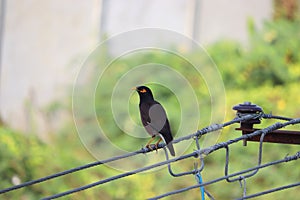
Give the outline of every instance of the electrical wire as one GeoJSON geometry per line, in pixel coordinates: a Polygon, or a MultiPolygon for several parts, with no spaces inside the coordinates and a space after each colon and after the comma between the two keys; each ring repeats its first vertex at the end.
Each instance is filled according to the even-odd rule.
{"type": "MultiPolygon", "coordinates": [[[[255,114],[249,114],[237,117],[230,121],[220,124],[215,124],[204,128],[192,134],[173,140],[173,143],[178,143],[185,140],[195,139],[197,147],[192,153],[186,154],[172,159],[168,159],[168,153],[165,151],[167,159],[164,161],[123,173],[104,179],[97,181],[93,183],[76,188],[44,198],[44,200],[57,198],[71,194],[97,186],[142,172],[164,165],[168,165],[169,172],[172,176],[176,177],[191,174],[195,175],[204,169],[203,155],[207,155],[213,152],[223,148],[226,150],[226,155],[225,176],[205,182],[199,179],[198,178],[199,184],[173,191],[151,198],[149,199],[158,199],[190,190],[190,189],[199,188],[203,189],[202,194],[206,193],[210,199],[213,199],[212,195],[205,190],[204,186],[218,182],[225,179],[228,181],[244,181],[243,188],[244,186],[243,198],[252,198],[253,195],[262,195],[266,193],[297,186],[300,184],[297,183],[286,186],[284,186],[267,191],[247,196],[246,195],[246,178],[255,175],[259,169],[285,162],[296,160],[300,158],[300,152],[292,156],[288,156],[281,160],[270,162],[265,164],[261,164],[262,149],[263,139],[265,135],[275,130],[291,125],[300,123],[300,118],[292,119],[278,116],[268,115],[261,113],[257,113],[255,114]],[[219,130],[226,126],[245,121],[260,118],[271,118],[284,120],[287,122],[281,123],[276,123],[263,129],[255,131],[227,141],[219,143],[203,149],[200,149],[199,142],[198,140],[201,136],[214,131],[219,130]],[[259,135],[261,136],[259,151],[258,162],[257,166],[228,175],[229,153],[229,146],[242,140],[246,140],[250,138],[259,135]],[[185,172],[177,174],[173,173],[170,166],[171,163],[177,162],[192,157],[200,158],[201,166],[200,168],[189,172],[185,172]],[[231,179],[229,178],[240,176],[237,178],[231,179]]],[[[117,156],[100,161],[98,161],[57,173],[38,179],[30,181],[8,188],[0,190],[0,194],[25,187],[31,185],[39,183],[78,171],[114,161],[119,160],[140,154],[144,154],[153,151],[152,145],[149,149],[145,147],[137,151],[117,156]]],[[[163,148],[165,149],[165,144],[159,144],[157,149],[163,148]]]]}
{"type": "Polygon", "coordinates": [[[274,165],[287,162],[294,161],[300,158],[300,151],[295,154],[296,155],[288,156],[280,160],[274,161],[264,164],[250,168],[234,173],[230,174],[226,176],[221,177],[210,181],[204,182],[201,184],[199,184],[176,190],[154,197],[148,199],[150,200],[154,200],[161,199],[161,198],[173,195],[180,193],[185,192],[189,190],[199,188],[199,187],[209,185],[214,183],[219,182],[226,179],[244,174],[255,170],[265,168],[274,165]]]}
{"type": "MultiPolygon", "coordinates": [[[[80,187],[48,197],[47,196],[44,200],[52,199],[60,197],[67,195],[97,186],[102,184],[129,176],[135,174],[152,169],[159,166],[165,165],[169,163],[174,162],[188,158],[193,157],[197,157],[201,155],[202,154],[206,154],[206,155],[221,148],[223,148],[227,146],[242,140],[258,135],[262,134],[266,134],[274,130],[293,124],[300,123],[300,118],[297,118],[284,123],[276,123],[264,129],[258,130],[250,134],[244,135],[242,135],[242,136],[226,142],[219,143],[210,147],[194,151],[194,152],[168,160],[164,161],[148,166],[141,168],[128,172],[121,174],[105,179],[80,187]]],[[[199,184],[199,187],[204,186],[201,184],[199,184]]],[[[260,165],[259,166],[258,164],[257,169],[259,169],[260,165]]]]}
{"type": "MultiPolygon", "coordinates": [[[[155,149],[153,147],[152,149],[144,147],[142,149],[122,155],[91,163],[81,166],[77,167],[67,170],[63,171],[34,180],[33,180],[16,185],[8,188],[2,189],[0,190],[0,194],[1,194],[32,185],[46,181],[66,175],[72,173],[93,167],[108,163],[114,161],[120,160],[126,158],[139,154],[151,152],[155,149]]],[[[190,139],[196,136],[198,137],[201,135],[207,134],[208,133],[222,128],[223,127],[242,121],[248,120],[257,117],[256,115],[249,115],[238,118],[236,118],[230,121],[220,125],[212,125],[205,128],[187,136],[179,138],[173,141],[173,143],[178,143],[184,140],[190,139]]],[[[163,148],[166,144],[158,144],[157,149],[163,148]]]]}
{"type": "Polygon", "coordinates": [[[198,156],[198,152],[196,151],[193,152],[179,157],[178,157],[165,161],[160,162],[155,164],[144,167],[131,171],[114,176],[113,176],[109,178],[98,181],[93,183],[64,192],[54,195],[44,198],[42,199],[44,200],[48,200],[58,198],[64,196],[81,191],[82,190],[88,189],[99,185],[119,179],[129,176],[155,168],[160,166],[165,165],[172,162],[176,162],[182,160],[192,157],[198,156]]]}
{"type": "Polygon", "coordinates": [[[300,186],[300,182],[296,182],[298,183],[295,183],[279,187],[264,191],[250,195],[242,197],[242,198],[237,199],[237,200],[241,200],[248,199],[264,195],[275,192],[287,189],[294,187],[300,186]]]}

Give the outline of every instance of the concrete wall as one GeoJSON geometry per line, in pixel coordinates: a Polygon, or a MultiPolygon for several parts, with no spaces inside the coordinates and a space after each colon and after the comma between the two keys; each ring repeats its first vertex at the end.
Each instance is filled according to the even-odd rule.
{"type": "Polygon", "coordinates": [[[70,98],[71,91],[70,87],[76,75],[76,69],[89,52],[97,43],[99,38],[100,4],[100,0],[66,0],[62,1],[58,0],[6,0],[4,32],[2,52],[1,87],[1,115],[4,121],[15,128],[28,131],[36,127],[40,132],[47,128],[46,122],[42,120],[41,110],[52,101],[70,98]]]}
{"type": "Polygon", "coordinates": [[[104,8],[103,31],[110,35],[121,33],[129,30],[146,27],[152,27],[168,29],[176,31],[194,39],[203,44],[208,44],[222,38],[229,38],[245,42],[247,39],[247,21],[250,16],[256,23],[260,27],[264,20],[272,18],[272,0],[259,1],[259,0],[246,1],[240,0],[233,0],[229,1],[223,0],[166,0],[163,1],[157,0],[146,1],[148,0],[129,0],[125,1],[115,0],[106,0],[104,4],[104,8]]]}
{"type": "Polygon", "coordinates": [[[198,30],[199,33],[196,40],[201,41],[206,44],[224,38],[228,38],[238,40],[242,42],[246,42],[248,38],[247,27],[247,19],[252,18],[259,29],[265,20],[272,18],[272,0],[267,0],[263,1],[255,0],[250,1],[234,0],[229,1],[223,0],[203,0],[200,4],[200,12],[198,30]]]}

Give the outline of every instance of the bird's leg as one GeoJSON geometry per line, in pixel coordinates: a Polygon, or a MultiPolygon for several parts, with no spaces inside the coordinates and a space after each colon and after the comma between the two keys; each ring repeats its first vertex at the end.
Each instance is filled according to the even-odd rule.
{"type": "Polygon", "coordinates": [[[146,147],[150,149],[150,150],[154,150],[151,148],[151,142],[155,139],[155,135],[153,135],[151,139],[150,139],[146,145],[146,147]]]}
{"type": "Polygon", "coordinates": [[[160,139],[155,143],[156,153],[158,149],[158,145],[162,140],[162,138],[158,138],[160,139]]]}

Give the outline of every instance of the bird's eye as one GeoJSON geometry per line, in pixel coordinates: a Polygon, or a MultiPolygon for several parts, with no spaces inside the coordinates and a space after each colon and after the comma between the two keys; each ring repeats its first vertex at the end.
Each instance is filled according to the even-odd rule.
{"type": "Polygon", "coordinates": [[[145,90],[147,89],[141,89],[143,90],[139,90],[139,92],[144,93],[148,92],[145,90]]]}

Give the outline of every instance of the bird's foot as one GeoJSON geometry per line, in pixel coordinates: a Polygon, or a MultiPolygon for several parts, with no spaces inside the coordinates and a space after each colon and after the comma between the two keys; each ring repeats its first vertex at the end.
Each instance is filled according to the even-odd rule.
{"type": "Polygon", "coordinates": [[[156,154],[158,151],[158,144],[148,144],[150,145],[146,145],[146,148],[150,149],[151,151],[156,150],[156,154]]]}
{"type": "MultiPolygon", "coordinates": [[[[153,141],[151,139],[146,146],[146,148],[150,149],[151,151],[156,150],[156,154],[158,151],[158,146],[160,142],[161,141],[162,141],[161,137],[155,144],[150,144],[149,142],[153,141]]],[[[154,138],[153,136],[152,138],[154,138]]]]}
{"type": "Polygon", "coordinates": [[[152,149],[151,144],[147,144],[146,147],[147,148],[151,150],[152,151],[153,151],[153,147],[152,149]]]}
{"type": "Polygon", "coordinates": [[[156,143],[155,146],[156,154],[158,151],[158,144],[160,143],[156,143]]]}
{"type": "Polygon", "coordinates": [[[158,150],[158,147],[159,143],[163,140],[160,138],[155,144],[156,154],[158,150]]]}

